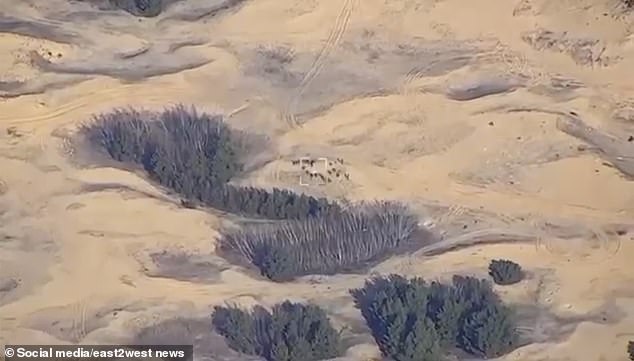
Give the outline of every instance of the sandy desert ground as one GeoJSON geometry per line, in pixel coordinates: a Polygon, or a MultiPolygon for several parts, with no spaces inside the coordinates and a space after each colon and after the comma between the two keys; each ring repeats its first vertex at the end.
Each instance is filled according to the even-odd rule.
{"type": "Polygon", "coordinates": [[[411,255],[393,258],[373,268],[372,273],[399,273],[439,280],[457,273],[485,276],[487,263],[494,258],[511,258],[528,270],[530,277],[517,285],[496,288],[505,300],[523,309],[522,332],[531,342],[501,360],[626,361],[626,342],[634,339],[634,67],[634,12],[626,12],[616,0],[389,0],[189,0],[175,3],[156,18],[137,18],[121,11],[102,11],[85,2],[61,0],[0,0],[0,313],[0,343],[41,343],[194,342],[201,359],[220,360],[246,359],[228,349],[219,336],[208,331],[211,307],[225,302],[270,305],[285,299],[314,302],[326,308],[337,325],[347,325],[348,360],[369,360],[380,355],[347,291],[362,284],[367,275],[311,276],[278,286],[240,270],[213,253],[218,228],[230,220],[217,213],[180,207],[176,199],[144,179],[143,174],[87,161],[70,142],[74,130],[93,115],[122,105],[156,109],[175,103],[193,104],[203,111],[224,113],[232,126],[266,134],[274,145],[242,182],[264,186],[278,186],[339,199],[395,199],[408,203],[443,240],[411,255]],[[343,158],[351,178],[323,186],[301,186],[289,160],[303,156],[343,158]]]}

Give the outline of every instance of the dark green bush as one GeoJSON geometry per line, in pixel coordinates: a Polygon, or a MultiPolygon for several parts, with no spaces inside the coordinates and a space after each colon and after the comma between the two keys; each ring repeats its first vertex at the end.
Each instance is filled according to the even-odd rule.
{"type": "Polygon", "coordinates": [[[136,16],[153,17],[159,15],[163,9],[163,0],[109,0],[113,5],[136,16]]]}
{"type": "Polygon", "coordinates": [[[404,207],[397,204],[380,202],[359,205],[341,213],[329,212],[320,217],[269,225],[257,224],[238,231],[226,232],[220,239],[219,250],[226,255],[237,255],[259,268],[262,274],[275,281],[287,281],[295,277],[311,274],[329,274],[354,271],[381,260],[390,255],[419,247],[430,238],[429,233],[418,227],[418,219],[404,207]]]}
{"type": "Polygon", "coordinates": [[[222,307],[216,307],[212,316],[212,322],[214,326],[224,338],[230,348],[234,349],[246,354],[255,354],[259,351],[256,336],[256,321],[252,315],[240,309],[232,307],[228,308],[222,307]]]}
{"type": "Polygon", "coordinates": [[[406,279],[398,274],[370,279],[366,282],[363,288],[351,291],[356,303],[367,323],[381,351],[385,356],[398,361],[430,361],[441,360],[452,347],[458,347],[476,356],[497,357],[512,350],[517,344],[518,339],[514,324],[512,311],[501,303],[488,282],[470,277],[455,276],[451,285],[447,285],[436,282],[427,283],[421,278],[406,279]]]}
{"type": "Polygon", "coordinates": [[[326,313],[320,308],[313,305],[304,305],[287,301],[273,307],[271,312],[257,306],[251,313],[234,307],[215,307],[212,317],[212,324],[220,334],[224,336],[229,346],[235,350],[247,354],[260,356],[269,361],[314,361],[338,357],[342,355],[343,349],[339,333],[332,327],[326,313]]]}
{"type": "Polygon", "coordinates": [[[277,247],[263,247],[258,251],[258,256],[257,265],[260,269],[262,274],[268,278],[279,282],[290,281],[295,277],[295,271],[293,268],[293,261],[290,255],[284,249],[277,247]]]}
{"type": "Polygon", "coordinates": [[[117,161],[141,165],[148,173],[151,179],[181,195],[186,204],[202,203],[210,207],[246,216],[255,216],[273,219],[300,219],[330,212],[339,213],[341,207],[329,201],[278,189],[270,191],[248,187],[238,187],[226,183],[241,172],[240,154],[244,151],[245,135],[231,129],[223,122],[222,117],[199,114],[193,109],[189,111],[180,105],[161,112],[143,112],[121,109],[94,117],[94,121],[82,127],[81,132],[91,144],[103,150],[113,159],[117,161]]]}
{"type": "Polygon", "coordinates": [[[501,285],[510,285],[519,282],[524,278],[524,274],[522,270],[520,265],[514,262],[507,260],[492,260],[489,266],[489,274],[493,279],[496,284],[501,285]]]}
{"type": "Polygon", "coordinates": [[[441,339],[426,311],[429,300],[429,290],[423,280],[419,278],[408,280],[399,275],[392,275],[385,278],[375,278],[366,282],[364,288],[351,291],[357,305],[360,309],[381,351],[385,356],[398,361],[427,361],[442,360],[441,347],[441,339]]]}
{"type": "Polygon", "coordinates": [[[634,361],[634,341],[629,341],[628,344],[627,351],[629,355],[630,360],[634,361]]]}
{"type": "Polygon", "coordinates": [[[239,187],[226,185],[221,187],[212,188],[202,193],[199,199],[209,206],[228,212],[249,216],[256,216],[269,219],[303,219],[326,214],[339,215],[342,210],[336,202],[330,202],[325,198],[318,198],[275,188],[270,191],[251,187],[239,187]]]}
{"type": "Polygon", "coordinates": [[[156,180],[188,198],[199,198],[206,187],[215,188],[223,185],[240,172],[241,168],[238,157],[238,150],[234,145],[236,135],[225,125],[220,116],[210,116],[206,114],[199,114],[194,110],[189,111],[180,105],[158,113],[119,109],[107,114],[96,116],[94,121],[83,127],[82,131],[91,143],[102,148],[114,159],[123,162],[140,164],[156,180]]]}

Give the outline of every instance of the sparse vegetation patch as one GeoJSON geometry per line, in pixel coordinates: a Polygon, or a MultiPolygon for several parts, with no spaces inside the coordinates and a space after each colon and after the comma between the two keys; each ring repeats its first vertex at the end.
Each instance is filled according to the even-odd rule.
{"type": "Polygon", "coordinates": [[[113,5],[134,15],[138,16],[149,17],[153,17],[159,15],[163,9],[163,0],[109,0],[113,5]]]}
{"type": "Polygon", "coordinates": [[[119,109],[109,113],[96,116],[94,121],[82,127],[81,132],[90,144],[104,151],[114,160],[142,166],[153,180],[183,196],[185,204],[191,206],[198,201],[207,206],[236,214],[274,219],[300,219],[326,213],[338,214],[341,207],[323,198],[319,199],[281,189],[266,190],[249,187],[239,187],[228,184],[229,180],[239,174],[243,169],[240,159],[246,135],[230,129],[219,115],[198,114],[193,108],[189,110],[180,105],[161,112],[142,112],[131,109],[119,109]]]}
{"type": "Polygon", "coordinates": [[[235,350],[246,354],[260,356],[269,361],[313,361],[334,358],[342,355],[343,350],[339,332],[333,328],[325,312],[319,307],[312,305],[306,305],[287,301],[273,307],[271,312],[257,306],[251,313],[235,307],[216,307],[212,316],[212,324],[225,339],[230,347],[235,350]]]}
{"type": "Polygon", "coordinates": [[[275,281],[289,281],[296,277],[311,274],[332,274],[357,270],[371,263],[381,260],[390,255],[422,246],[430,235],[418,226],[418,218],[403,206],[393,203],[379,202],[361,205],[339,214],[331,212],[319,217],[273,225],[256,225],[243,230],[225,233],[221,238],[219,245],[221,253],[237,254],[260,269],[263,275],[275,281]]]}
{"type": "Polygon", "coordinates": [[[521,281],[524,277],[524,273],[520,265],[514,262],[507,260],[493,260],[489,266],[489,274],[493,279],[496,284],[501,285],[509,285],[517,283],[521,281]]]}
{"type": "Polygon", "coordinates": [[[629,355],[630,360],[634,361],[634,341],[629,341],[628,344],[627,351],[629,355]]]}
{"type": "Polygon", "coordinates": [[[428,283],[420,278],[407,279],[399,275],[392,275],[385,277],[378,277],[367,281],[363,288],[351,291],[357,305],[360,309],[381,351],[385,356],[398,361],[432,361],[444,359],[445,354],[455,346],[475,356],[490,358],[498,357],[510,351],[517,346],[518,339],[512,310],[503,304],[492,290],[490,283],[470,277],[454,276],[452,284],[448,285],[435,282],[428,283]]]}

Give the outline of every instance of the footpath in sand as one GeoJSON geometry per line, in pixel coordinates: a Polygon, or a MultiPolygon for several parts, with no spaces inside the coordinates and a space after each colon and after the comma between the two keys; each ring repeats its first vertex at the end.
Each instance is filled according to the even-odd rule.
{"type": "Polygon", "coordinates": [[[634,338],[634,128],[634,17],[613,1],[484,0],[473,3],[455,0],[255,0],[239,2],[179,1],[158,17],[138,19],[124,12],[95,10],[87,1],[0,1],[0,234],[0,343],[115,343],[138,339],[157,342],[202,340],[217,360],[239,359],[205,323],[213,306],[225,302],[270,305],[284,299],[312,301],[324,307],[338,324],[348,324],[358,336],[346,356],[351,360],[366,360],[379,355],[347,291],[362,284],[367,275],[315,276],[275,287],[234,267],[214,254],[214,242],[224,217],[199,210],[185,209],[139,174],[113,168],[81,164],[68,136],[94,114],[125,105],[155,110],[175,103],[194,104],[202,110],[227,114],[230,125],[267,134],[275,146],[245,182],[263,186],[282,186],[340,199],[400,199],[413,207],[444,239],[407,257],[395,257],[375,267],[372,272],[395,272],[432,279],[463,273],[485,277],[489,260],[504,257],[520,263],[531,275],[520,284],[498,290],[505,300],[525,305],[524,330],[535,341],[505,356],[501,360],[626,361],[625,344],[634,338]],[[303,156],[344,158],[349,178],[323,186],[300,187],[290,160],[303,156]]]}

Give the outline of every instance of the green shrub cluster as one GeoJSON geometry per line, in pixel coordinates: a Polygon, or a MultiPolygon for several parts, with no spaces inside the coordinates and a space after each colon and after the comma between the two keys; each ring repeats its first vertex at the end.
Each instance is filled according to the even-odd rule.
{"type": "Polygon", "coordinates": [[[151,17],[156,16],[160,14],[163,8],[163,0],[109,0],[113,5],[136,16],[151,17]]]}
{"type": "Polygon", "coordinates": [[[287,281],[299,276],[311,274],[330,274],[353,271],[380,260],[390,255],[422,246],[431,236],[419,227],[417,217],[399,204],[384,202],[375,202],[359,205],[339,214],[330,212],[320,217],[288,222],[272,225],[255,225],[242,230],[224,233],[219,242],[220,251],[224,253],[237,254],[259,268],[263,275],[275,281],[287,281]]]}
{"type": "Polygon", "coordinates": [[[341,208],[337,203],[329,201],[325,198],[317,198],[303,194],[298,194],[289,190],[277,189],[268,190],[251,187],[238,187],[230,185],[212,188],[207,192],[203,192],[200,198],[204,204],[228,212],[249,216],[256,216],[268,219],[302,219],[325,215],[335,216],[342,212],[341,208]]]}
{"type": "Polygon", "coordinates": [[[260,356],[269,361],[314,361],[333,358],[341,356],[343,349],[339,333],[332,327],[328,318],[322,309],[313,305],[304,305],[287,301],[273,307],[271,312],[257,306],[251,313],[235,307],[215,307],[212,317],[212,323],[215,328],[225,339],[230,347],[235,350],[246,354],[260,356]]]}
{"type": "Polygon", "coordinates": [[[356,303],[371,330],[380,349],[385,356],[397,361],[431,361],[442,360],[447,352],[455,346],[475,356],[489,358],[498,357],[510,351],[517,346],[518,340],[512,310],[502,303],[492,290],[490,283],[470,277],[454,276],[452,284],[448,285],[436,282],[428,283],[420,278],[407,279],[398,275],[385,276],[367,280],[363,288],[351,291],[356,303]]]}
{"type": "Polygon", "coordinates": [[[489,274],[493,279],[496,284],[501,285],[509,285],[517,283],[521,281],[524,277],[524,273],[520,265],[514,262],[507,260],[492,260],[489,266],[489,274]]]}
{"type": "Polygon", "coordinates": [[[300,219],[330,212],[338,215],[340,207],[324,198],[319,199],[275,188],[271,191],[249,187],[239,187],[228,184],[229,180],[241,172],[240,154],[243,150],[240,144],[244,143],[244,135],[232,130],[223,122],[222,117],[196,113],[194,109],[188,110],[181,105],[159,112],[141,112],[130,109],[119,109],[109,113],[96,116],[94,120],[82,127],[81,132],[91,144],[105,151],[116,161],[140,165],[147,171],[151,179],[183,196],[188,201],[195,200],[213,208],[242,215],[262,217],[272,219],[300,219]]]}
{"type": "Polygon", "coordinates": [[[629,341],[628,344],[627,351],[629,355],[630,360],[634,361],[634,341],[629,341]]]}

